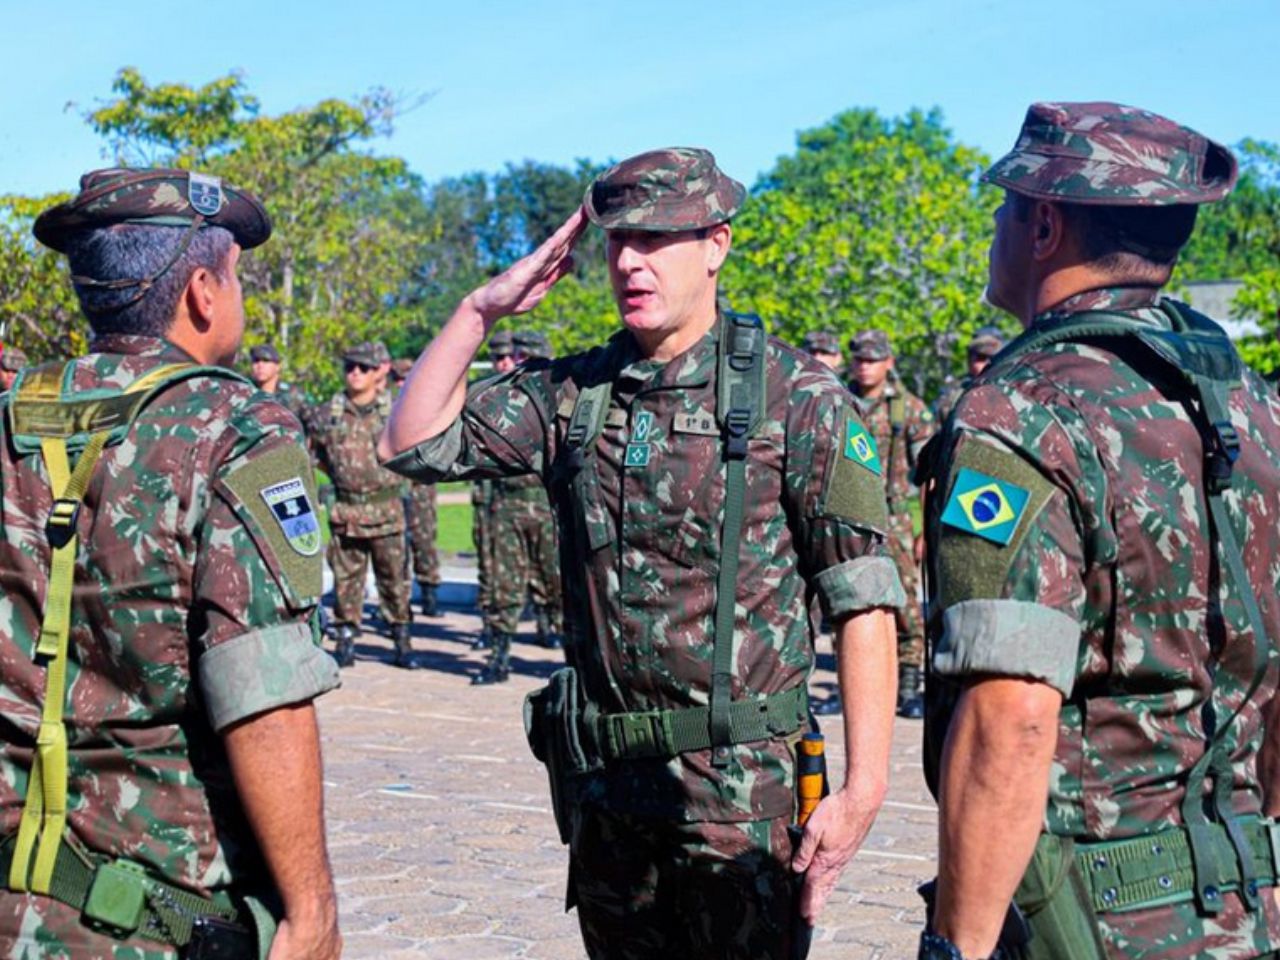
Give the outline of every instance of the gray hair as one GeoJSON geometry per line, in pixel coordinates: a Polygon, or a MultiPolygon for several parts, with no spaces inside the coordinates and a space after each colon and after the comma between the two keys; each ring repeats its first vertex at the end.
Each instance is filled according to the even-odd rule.
{"type": "MultiPolygon", "coordinates": [[[[195,269],[206,268],[225,280],[227,258],[234,240],[232,233],[223,227],[205,226],[197,230],[185,252],[133,304],[128,302],[140,292],[136,284],[116,290],[76,284],[80,305],[95,335],[115,333],[163,337],[173,324],[179,301],[195,269]]],[[[183,238],[185,228],[125,223],[86,231],[71,239],[67,251],[72,275],[104,281],[147,278],[165,266],[183,238]]]]}

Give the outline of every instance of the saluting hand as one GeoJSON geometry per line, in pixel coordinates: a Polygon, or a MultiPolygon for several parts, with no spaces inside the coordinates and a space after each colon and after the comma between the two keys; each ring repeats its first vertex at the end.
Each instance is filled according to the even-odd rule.
{"type": "Polygon", "coordinates": [[[521,314],[533,309],[557,282],[573,268],[572,250],[587,226],[588,219],[581,205],[555,232],[534,251],[469,295],[470,305],[490,324],[504,316],[521,314]]]}

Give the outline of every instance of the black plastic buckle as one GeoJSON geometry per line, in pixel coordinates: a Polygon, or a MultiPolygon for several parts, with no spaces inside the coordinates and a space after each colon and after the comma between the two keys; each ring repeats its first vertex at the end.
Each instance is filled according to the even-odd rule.
{"type": "Polygon", "coordinates": [[[55,500],[45,525],[46,539],[54,549],[61,548],[75,536],[81,503],[77,500],[61,498],[55,500]]]}
{"type": "Polygon", "coordinates": [[[742,459],[746,457],[748,452],[748,433],[750,426],[751,412],[743,408],[734,408],[729,410],[725,418],[725,427],[727,434],[726,453],[732,459],[742,459]]]}
{"type": "Polygon", "coordinates": [[[1220,493],[1230,487],[1233,467],[1240,454],[1240,438],[1237,430],[1230,422],[1220,421],[1213,424],[1209,447],[1206,453],[1206,465],[1210,490],[1214,493],[1220,493]]]}

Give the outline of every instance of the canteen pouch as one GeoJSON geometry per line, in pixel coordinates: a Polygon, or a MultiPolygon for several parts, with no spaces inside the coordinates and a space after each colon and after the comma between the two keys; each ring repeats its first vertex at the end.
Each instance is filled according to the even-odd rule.
{"type": "Polygon", "coordinates": [[[573,799],[576,791],[576,779],[601,767],[598,759],[588,754],[581,735],[585,728],[575,668],[565,667],[552,674],[546,686],[525,696],[524,715],[526,735],[534,755],[547,767],[553,810],[562,842],[568,844],[571,834],[573,799]]]}
{"type": "Polygon", "coordinates": [[[1073,960],[1106,960],[1107,955],[1086,883],[1075,860],[1075,845],[1073,839],[1041,833],[1028,867],[1015,893],[1014,902],[1021,910],[1033,933],[1026,949],[1026,960],[1052,960],[1069,957],[1073,960]]]}

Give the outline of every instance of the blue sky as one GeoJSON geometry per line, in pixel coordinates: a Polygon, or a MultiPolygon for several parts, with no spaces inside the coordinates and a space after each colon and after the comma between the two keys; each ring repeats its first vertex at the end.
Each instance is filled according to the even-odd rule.
{"type": "Polygon", "coordinates": [[[116,3],[0,1],[0,193],[36,194],[73,187],[80,172],[101,164],[101,144],[78,114],[109,94],[110,80],[121,65],[138,66],[150,82],[200,83],[239,68],[267,112],[278,112],[331,96],[351,97],[379,84],[409,95],[433,93],[428,103],[400,119],[395,135],[374,149],[402,156],[428,180],[526,159],[566,163],[579,156],[605,160],[672,143],[709,146],[729,172],[748,183],[794,146],[794,134],[852,106],[871,106],[891,115],[916,106],[941,106],[959,139],[995,154],[1011,145],[1027,103],[1036,99],[1115,99],[1154,109],[1231,144],[1246,136],[1280,142],[1280,85],[1274,70],[1275,40],[1280,34],[1280,0],[1041,2],[1034,0],[739,0],[733,3],[500,0],[465,3],[293,0],[191,4],[122,0],[116,3]]]}

